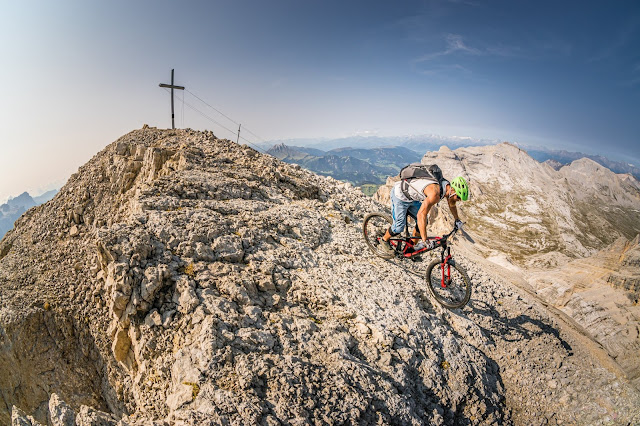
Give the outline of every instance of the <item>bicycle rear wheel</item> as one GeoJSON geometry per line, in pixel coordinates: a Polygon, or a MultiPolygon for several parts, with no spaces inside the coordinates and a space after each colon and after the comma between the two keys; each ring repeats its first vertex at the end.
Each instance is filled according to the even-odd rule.
{"type": "Polygon", "coordinates": [[[429,290],[436,300],[443,306],[450,309],[460,308],[467,304],[470,298],[471,292],[471,283],[469,278],[464,269],[455,263],[453,259],[443,264],[440,260],[436,259],[428,266],[426,277],[429,290]]]}
{"type": "Polygon", "coordinates": [[[366,215],[363,224],[363,236],[368,247],[374,254],[382,258],[387,259],[393,258],[394,254],[388,254],[379,249],[381,240],[387,230],[392,223],[392,220],[390,216],[385,213],[370,213],[366,215]]]}

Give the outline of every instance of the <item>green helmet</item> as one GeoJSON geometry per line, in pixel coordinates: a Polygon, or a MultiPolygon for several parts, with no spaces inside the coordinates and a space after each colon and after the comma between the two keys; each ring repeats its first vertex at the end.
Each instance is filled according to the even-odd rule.
{"type": "Polygon", "coordinates": [[[462,201],[468,200],[469,192],[468,185],[466,181],[463,177],[459,176],[450,182],[450,186],[454,189],[456,193],[462,201]]]}

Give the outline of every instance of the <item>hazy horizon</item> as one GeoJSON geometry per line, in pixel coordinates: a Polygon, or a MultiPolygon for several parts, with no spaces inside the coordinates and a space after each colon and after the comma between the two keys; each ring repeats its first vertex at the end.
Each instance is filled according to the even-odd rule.
{"type": "MultiPolygon", "coordinates": [[[[464,145],[467,141],[470,146],[479,146],[492,145],[502,143],[511,143],[520,147],[526,151],[531,150],[545,150],[557,152],[565,151],[571,154],[580,154],[604,157],[612,161],[628,164],[640,168],[640,158],[634,162],[629,162],[630,157],[626,156],[613,155],[604,151],[599,151],[595,149],[587,149],[583,151],[570,149],[565,147],[550,147],[542,145],[535,145],[513,141],[505,140],[479,138],[475,138],[470,136],[445,136],[436,134],[394,135],[381,136],[377,135],[362,135],[357,134],[350,136],[346,136],[338,138],[329,137],[309,138],[293,138],[265,141],[263,145],[291,142],[303,142],[305,147],[325,141],[336,141],[342,139],[364,138],[379,139],[413,139],[428,138],[441,139],[444,146],[449,141],[464,145]]],[[[376,145],[371,145],[372,149],[376,145]]],[[[347,145],[342,146],[347,147],[347,145]]]]}
{"type": "MultiPolygon", "coordinates": [[[[444,146],[449,141],[454,141],[464,146],[483,146],[496,144],[504,142],[515,143],[514,142],[506,141],[480,139],[464,136],[446,136],[434,134],[426,134],[422,135],[401,135],[393,136],[359,135],[347,136],[340,138],[292,138],[261,142],[266,146],[280,142],[284,143],[290,141],[294,142],[307,141],[300,146],[315,147],[323,141],[336,141],[341,139],[362,138],[391,139],[428,138],[441,139],[444,146]],[[469,141],[468,145],[465,141],[469,141]]],[[[26,189],[14,194],[0,194],[0,205],[4,204],[10,199],[15,198],[25,192],[34,198],[52,190],[59,190],[66,182],[67,178],[57,183],[44,183],[32,189],[26,189]]],[[[598,155],[613,161],[624,163],[622,160],[613,158],[602,153],[589,153],[587,152],[564,150],[571,154],[598,155]]],[[[554,149],[541,146],[528,146],[516,143],[515,144],[528,151],[533,150],[564,151],[561,149],[554,149]]],[[[626,163],[639,168],[640,164],[626,163]]],[[[371,145],[371,148],[376,147],[376,145],[371,145]]],[[[259,145],[254,145],[254,147],[259,147],[259,145]]],[[[349,145],[340,145],[346,147],[349,145]]]]}

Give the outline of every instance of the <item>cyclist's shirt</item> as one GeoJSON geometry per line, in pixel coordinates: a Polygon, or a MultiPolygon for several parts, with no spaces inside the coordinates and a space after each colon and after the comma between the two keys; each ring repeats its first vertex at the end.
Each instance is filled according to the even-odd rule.
{"type": "MultiPolygon", "coordinates": [[[[439,183],[436,180],[424,178],[418,178],[410,181],[408,192],[411,198],[407,198],[404,194],[400,186],[401,186],[402,181],[395,183],[393,189],[395,197],[400,200],[406,202],[417,201],[422,202],[426,197],[424,194],[424,190],[429,184],[439,183]]],[[[445,193],[446,187],[450,182],[446,180],[442,180],[440,195],[445,193]]]]}

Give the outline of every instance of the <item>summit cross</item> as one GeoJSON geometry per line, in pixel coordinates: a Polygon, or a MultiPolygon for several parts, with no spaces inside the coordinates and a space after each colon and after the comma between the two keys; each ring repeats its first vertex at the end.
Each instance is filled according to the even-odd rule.
{"type": "Polygon", "coordinates": [[[174,89],[180,90],[184,90],[185,88],[184,86],[180,86],[174,85],[174,69],[172,69],[171,72],[171,84],[162,84],[164,83],[159,84],[160,87],[169,88],[171,89],[171,109],[172,125],[172,129],[175,129],[174,118],[174,89]]]}

